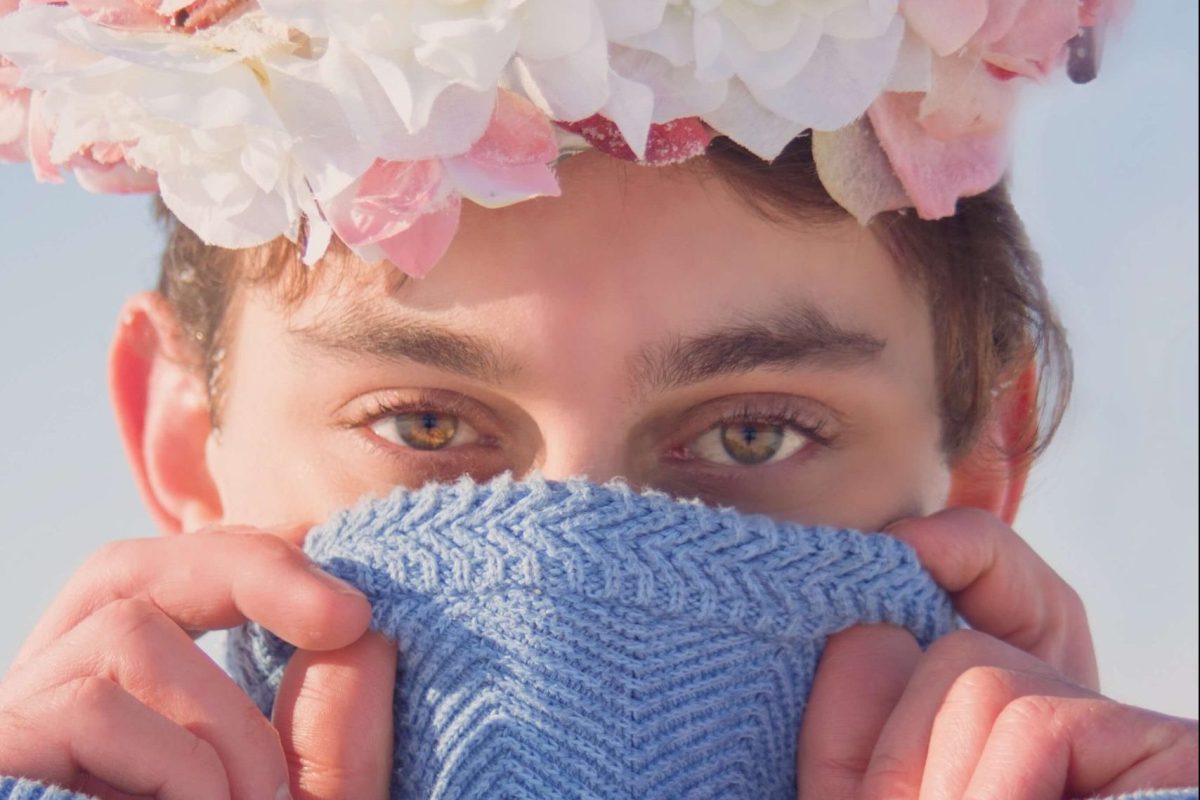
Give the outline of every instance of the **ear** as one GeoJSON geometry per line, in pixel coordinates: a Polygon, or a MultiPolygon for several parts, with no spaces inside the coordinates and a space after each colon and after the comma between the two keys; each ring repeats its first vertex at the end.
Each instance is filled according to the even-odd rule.
{"type": "Polygon", "coordinates": [[[162,295],[149,291],[132,297],[123,308],[109,356],[109,386],[123,444],[137,483],[150,514],[163,533],[177,533],[221,520],[222,512],[219,496],[206,464],[205,449],[212,430],[204,371],[196,366],[196,356],[182,334],[175,315],[162,295]]]}
{"type": "Polygon", "coordinates": [[[946,507],[975,507],[991,512],[1010,526],[1014,523],[1030,468],[1030,461],[1026,453],[1037,433],[1036,407],[1038,376],[1036,364],[1031,363],[1020,374],[995,400],[990,417],[975,446],[952,470],[950,492],[946,507]]]}

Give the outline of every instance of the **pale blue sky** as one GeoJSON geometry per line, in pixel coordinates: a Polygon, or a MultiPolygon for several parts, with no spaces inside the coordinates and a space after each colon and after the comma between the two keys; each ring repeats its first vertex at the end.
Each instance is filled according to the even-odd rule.
{"type": "MultiPolygon", "coordinates": [[[[1078,361],[1074,402],[1060,436],[1033,476],[1018,528],[1081,593],[1089,606],[1106,690],[1118,699],[1190,716],[1197,716],[1197,267],[1197,7],[1192,0],[1143,0],[1107,52],[1099,82],[1084,87],[1056,84],[1028,91],[1019,129],[1014,176],[1017,203],[1046,264],[1048,282],[1068,327],[1078,361]]],[[[37,617],[82,558],[110,539],[152,534],[124,464],[105,394],[105,352],[123,298],[153,282],[159,240],[145,198],[94,197],[76,188],[36,185],[23,166],[0,166],[0,362],[3,366],[0,418],[10,420],[0,450],[0,608],[0,669],[8,662],[37,617]]]]}

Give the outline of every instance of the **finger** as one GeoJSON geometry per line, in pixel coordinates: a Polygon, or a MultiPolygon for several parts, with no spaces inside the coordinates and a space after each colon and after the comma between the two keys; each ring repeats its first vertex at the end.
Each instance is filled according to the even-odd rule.
{"type": "Polygon", "coordinates": [[[1034,799],[1070,796],[1116,795],[1141,789],[1190,787],[1197,784],[1197,740],[1196,723],[1118,704],[1100,697],[1075,698],[1027,696],[1010,704],[1001,714],[964,796],[971,797],[1017,797],[1034,799]]]}
{"type": "Polygon", "coordinates": [[[397,645],[377,634],[368,634],[346,648],[331,653],[297,652],[286,669],[275,704],[274,722],[279,730],[292,778],[292,791],[296,798],[388,798],[393,750],[393,696],[396,677],[397,645]]]}
{"type": "MultiPolygon", "coordinates": [[[[1098,699],[1095,693],[1050,676],[1021,670],[992,667],[973,667],[955,680],[935,718],[921,784],[920,800],[959,800],[963,798],[977,766],[992,736],[996,724],[1020,698],[1037,696],[1098,699]]],[[[1061,795],[1062,783],[1058,787],[1061,795]]]]}
{"type": "Polygon", "coordinates": [[[891,626],[873,625],[852,628],[829,638],[817,671],[799,734],[797,769],[799,796],[802,800],[856,800],[876,740],[916,666],[921,654],[918,644],[908,632],[891,626]]]}
{"type": "Polygon", "coordinates": [[[967,630],[952,633],[934,642],[918,666],[880,734],[862,782],[862,797],[871,799],[918,798],[935,720],[951,689],[959,679],[977,666],[1050,671],[1031,656],[984,634],[967,630]]]}
{"type": "Polygon", "coordinates": [[[117,600],[137,598],[154,604],[186,630],[197,631],[234,627],[250,618],[296,646],[311,650],[337,649],[359,638],[369,625],[370,609],[366,598],[348,585],[319,570],[296,546],[274,535],[241,531],[214,531],[159,538],[121,541],[104,547],[76,574],[31,635],[13,664],[19,665],[95,611],[117,600]]]}
{"type": "Polygon", "coordinates": [[[55,691],[36,697],[37,706],[16,717],[11,713],[0,717],[0,739],[6,746],[0,754],[0,774],[20,774],[40,781],[67,786],[76,785],[90,777],[124,793],[168,800],[229,800],[232,796],[221,759],[207,742],[143,705],[122,688],[102,678],[90,677],[60,686],[55,691]]]}
{"type": "Polygon", "coordinates": [[[221,761],[234,798],[272,798],[288,785],[288,771],[277,732],[248,697],[181,630],[156,607],[142,601],[122,599],[103,608],[76,627],[26,669],[11,676],[14,696],[35,696],[35,686],[67,685],[96,676],[117,684],[142,703],[209,744],[221,761]]]}
{"type": "Polygon", "coordinates": [[[1036,656],[1079,684],[1096,690],[1099,685],[1098,671],[1085,609],[1076,592],[1009,527],[992,515],[978,509],[960,508],[946,510],[928,517],[903,520],[888,527],[887,532],[911,545],[936,582],[953,595],[957,609],[975,628],[1036,656]]]}

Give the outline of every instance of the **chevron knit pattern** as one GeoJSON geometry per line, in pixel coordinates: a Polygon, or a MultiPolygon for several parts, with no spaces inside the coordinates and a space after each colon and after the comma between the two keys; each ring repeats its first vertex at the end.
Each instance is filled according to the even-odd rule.
{"type": "MultiPolygon", "coordinates": [[[[923,645],[955,626],[953,608],[904,544],[884,536],[790,525],[609,485],[500,479],[482,486],[467,481],[406,492],[358,506],[309,535],[307,550],[326,569],[365,591],[373,604],[375,627],[399,642],[394,798],[782,798],[795,796],[795,738],[825,637],[857,622],[887,622],[907,627],[923,645]]],[[[260,629],[248,627],[231,637],[230,668],[266,712],[270,709],[290,648],[260,629]]]]}
{"type": "MultiPolygon", "coordinates": [[[[794,737],[825,636],[856,621],[886,621],[908,626],[924,644],[954,625],[951,609],[904,546],[883,536],[785,525],[607,485],[497,482],[481,487],[468,483],[426,489],[363,505],[332,520],[309,537],[309,549],[320,562],[368,592],[375,606],[375,626],[398,640],[402,658],[397,679],[395,797],[492,798],[589,798],[794,797],[794,737]]],[[[290,651],[259,629],[241,628],[231,639],[231,667],[266,711],[290,651]]],[[[81,794],[30,780],[0,777],[0,800],[93,800],[81,794]]],[[[1125,795],[1115,800],[1200,800],[1195,788],[1125,795]]]]}

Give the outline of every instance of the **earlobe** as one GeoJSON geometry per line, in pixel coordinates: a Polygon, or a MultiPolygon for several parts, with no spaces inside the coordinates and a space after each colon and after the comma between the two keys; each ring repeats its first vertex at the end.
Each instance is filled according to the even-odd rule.
{"type": "Polygon", "coordinates": [[[162,296],[151,291],[131,297],[122,311],[109,357],[109,386],[122,441],[142,497],[161,532],[176,533],[218,521],[222,515],[220,499],[207,465],[206,446],[212,430],[204,377],[182,335],[174,314],[162,296]]]}
{"type": "Polygon", "coordinates": [[[1011,526],[1015,520],[1030,468],[1029,449],[1037,434],[1037,398],[1038,372],[1035,364],[1029,364],[995,401],[990,417],[975,446],[952,470],[950,492],[946,507],[970,507],[983,509],[993,514],[1011,526]]]}

